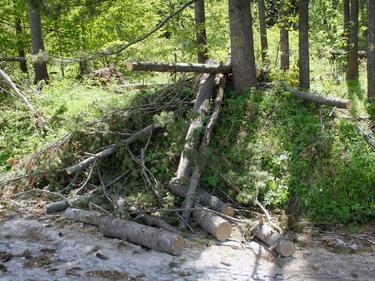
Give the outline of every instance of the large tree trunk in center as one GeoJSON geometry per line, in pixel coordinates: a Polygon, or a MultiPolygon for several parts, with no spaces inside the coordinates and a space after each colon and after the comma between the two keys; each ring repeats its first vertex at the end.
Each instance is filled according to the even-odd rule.
{"type": "MultiPolygon", "coordinates": [[[[38,10],[34,6],[33,1],[29,0],[28,3],[28,8],[30,27],[30,31],[32,47],[32,54],[35,55],[39,53],[40,51],[44,51],[44,46],[40,14],[38,10]]],[[[37,62],[33,64],[35,72],[35,82],[38,82],[42,80],[48,81],[48,77],[47,66],[45,62],[37,62]]]]}
{"type": "Polygon", "coordinates": [[[349,50],[349,57],[347,75],[347,80],[354,80],[358,79],[358,0],[351,0],[350,7],[350,36],[349,43],[350,41],[349,50]]]}
{"type": "Polygon", "coordinates": [[[263,63],[266,63],[267,59],[268,46],[267,37],[266,15],[265,12],[265,5],[264,0],[258,0],[258,7],[260,26],[260,33],[261,45],[262,59],[263,63]]]}
{"type": "Polygon", "coordinates": [[[374,101],[375,99],[375,1],[369,1],[368,6],[368,49],[367,54],[368,82],[368,100],[370,101],[374,101]]]}
{"type": "Polygon", "coordinates": [[[285,1],[282,2],[281,13],[280,39],[281,59],[281,63],[280,67],[284,70],[288,70],[290,66],[289,51],[289,41],[288,20],[288,8],[286,4],[285,6],[285,1]]]}
{"type": "Polygon", "coordinates": [[[205,24],[205,7],[204,0],[198,0],[194,3],[195,15],[196,35],[196,39],[198,50],[197,54],[198,56],[198,62],[200,63],[204,63],[208,58],[207,51],[207,38],[205,24]]]}
{"type": "Polygon", "coordinates": [[[306,89],[310,89],[310,75],[309,54],[309,10],[308,12],[309,6],[309,0],[300,0],[299,3],[299,79],[300,87],[306,89]]]}
{"type": "Polygon", "coordinates": [[[250,6],[250,0],[229,0],[229,18],[230,26],[231,48],[231,54],[233,77],[235,90],[239,92],[243,92],[257,85],[254,51],[254,46],[252,28],[252,20],[250,6]]]}

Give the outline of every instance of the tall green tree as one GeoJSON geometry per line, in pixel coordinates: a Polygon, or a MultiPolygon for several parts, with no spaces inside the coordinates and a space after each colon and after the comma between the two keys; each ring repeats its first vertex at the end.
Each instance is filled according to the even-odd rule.
{"type": "Polygon", "coordinates": [[[368,32],[367,36],[368,36],[367,66],[368,74],[367,72],[368,78],[368,100],[371,101],[375,101],[375,1],[371,0],[369,0],[368,5],[368,32]]]}
{"type": "Polygon", "coordinates": [[[347,74],[347,80],[354,80],[358,79],[358,15],[359,11],[358,6],[358,0],[351,0],[350,3],[350,25],[349,48],[349,54],[347,74]]]}
{"type": "Polygon", "coordinates": [[[281,69],[285,70],[289,69],[290,64],[289,51],[290,53],[289,46],[289,32],[288,27],[289,29],[288,10],[288,0],[282,0],[281,2],[280,17],[280,40],[281,60],[280,65],[281,69]]]}
{"type": "Polygon", "coordinates": [[[260,27],[260,32],[261,46],[262,60],[264,64],[267,60],[268,45],[267,36],[266,14],[265,8],[265,4],[264,0],[258,0],[258,8],[260,27]]]}
{"type": "Polygon", "coordinates": [[[205,19],[205,1],[203,0],[197,0],[194,4],[195,16],[196,34],[196,38],[198,50],[197,54],[199,63],[204,63],[208,58],[207,51],[208,53],[207,46],[207,38],[205,24],[206,20],[205,19]]]}

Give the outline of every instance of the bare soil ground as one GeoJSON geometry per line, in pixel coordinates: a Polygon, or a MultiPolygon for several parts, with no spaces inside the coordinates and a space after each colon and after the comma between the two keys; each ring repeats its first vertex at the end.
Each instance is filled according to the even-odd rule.
{"type": "Polygon", "coordinates": [[[364,235],[355,237],[338,233],[326,233],[314,239],[307,233],[296,235],[297,252],[292,258],[281,258],[276,256],[258,241],[240,242],[241,238],[237,237],[224,243],[218,243],[203,235],[188,240],[186,248],[180,256],[175,257],[167,254],[151,251],[120,240],[104,238],[95,228],[76,223],[66,222],[61,216],[27,215],[8,211],[1,214],[0,227],[0,280],[140,280],[288,280],[375,280],[375,245],[364,235]]]}

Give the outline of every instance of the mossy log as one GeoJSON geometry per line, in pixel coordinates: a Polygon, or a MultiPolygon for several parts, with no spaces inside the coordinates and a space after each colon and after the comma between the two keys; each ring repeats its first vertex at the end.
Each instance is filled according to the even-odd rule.
{"type": "Polygon", "coordinates": [[[107,237],[116,238],[120,239],[155,250],[155,251],[164,252],[174,255],[179,255],[184,247],[184,240],[182,236],[174,233],[157,228],[147,226],[134,222],[105,215],[95,211],[87,211],[79,209],[68,208],[65,212],[65,216],[67,219],[98,226],[103,235],[107,237]]]}

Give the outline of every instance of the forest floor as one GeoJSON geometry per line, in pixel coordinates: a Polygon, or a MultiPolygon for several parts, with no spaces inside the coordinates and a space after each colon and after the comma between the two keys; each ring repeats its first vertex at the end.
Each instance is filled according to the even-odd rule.
{"type": "Polygon", "coordinates": [[[307,232],[296,234],[297,253],[291,258],[278,258],[258,241],[243,242],[239,232],[235,232],[230,241],[218,243],[201,234],[195,234],[187,240],[185,250],[178,256],[155,252],[120,240],[105,238],[94,228],[77,223],[68,223],[61,215],[51,216],[35,213],[23,213],[8,210],[1,213],[0,222],[0,280],[61,280],[225,280],[352,280],[374,280],[375,256],[375,247],[372,240],[360,239],[352,239],[355,237],[364,237],[357,234],[352,236],[339,233],[326,233],[322,235],[312,235],[307,232]]]}

